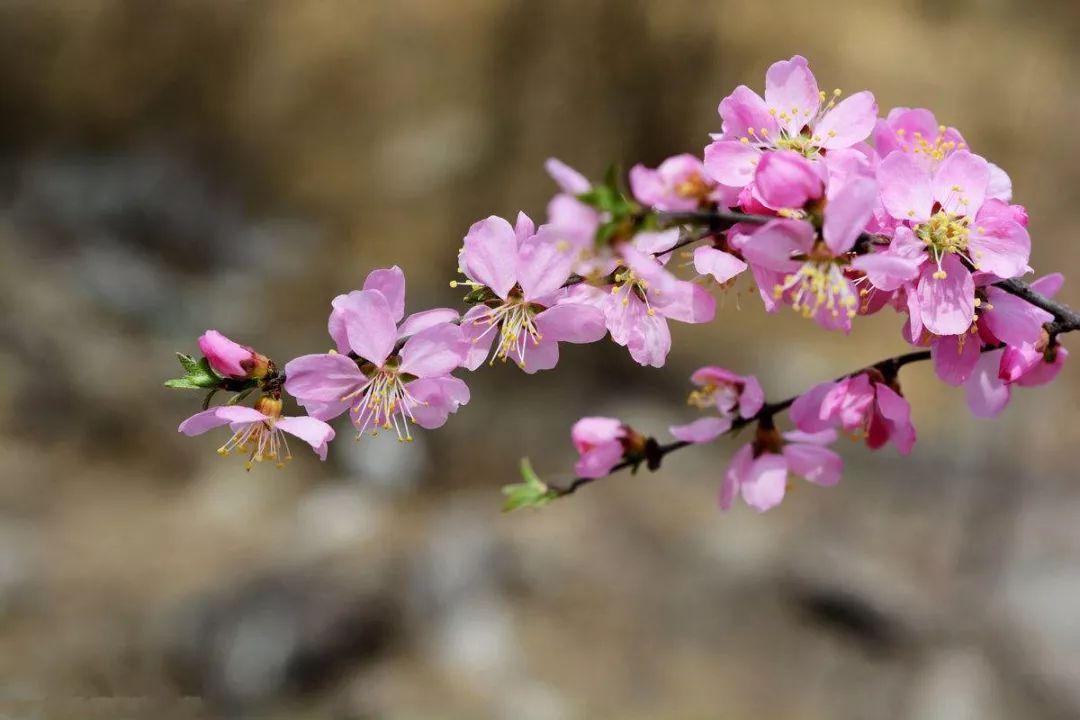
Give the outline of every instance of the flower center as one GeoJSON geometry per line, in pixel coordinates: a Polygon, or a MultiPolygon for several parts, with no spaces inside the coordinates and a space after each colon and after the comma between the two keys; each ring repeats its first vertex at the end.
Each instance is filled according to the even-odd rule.
{"type": "Polygon", "coordinates": [[[529,301],[513,290],[506,300],[499,305],[489,309],[487,315],[474,321],[475,324],[486,324],[490,326],[473,342],[477,342],[489,332],[498,331],[499,337],[490,364],[497,359],[505,361],[508,357],[516,361],[523,369],[526,365],[526,356],[529,346],[538,346],[543,338],[535,323],[535,315],[545,308],[529,301]]]}
{"type": "Polygon", "coordinates": [[[683,198],[692,199],[704,200],[708,197],[710,190],[708,183],[697,173],[693,173],[676,185],[675,191],[678,196],[683,198]]]}
{"type": "Polygon", "coordinates": [[[976,265],[967,254],[970,231],[970,218],[954,216],[944,211],[939,211],[926,222],[915,228],[915,235],[921,239],[933,256],[939,268],[934,274],[935,279],[942,279],[946,277],[946,273],[941,267],[942,258],[947,254],[957,254],[973,266],[976,265]]]}
{"type": "Polygon", "coordinates": [[[249,454],[244,468],[250,471],[255,463],[268,459],[276,461],[276,466],[280,468],[292,458],[284,433],[273,426],[275,420],[280,417],[282,406],[281,400],[264,396],[257,401],[255,408],[260,412],[269,416],[270,420],[244,423],[217,452],[224,457],[235,451],[249,454]]]}
{"type": "MultiPolygon", "coordinates": [[[[613,295],[621,296],[621,303],[623,307],[628,307],[632,295],[645,304],[648,316],[653,316],[657,313],[651,306],[648,294],[649,290],[649,282],[638,276],[629,268],[623,268],[615,272],[613,279],[614,283],[611,291],[613,295]]],[[[660,290],[654,288],[651,292],[659,294],[660,290]]]]}
{"type": "Polygon", "coordinates": [[[390,358],[383,367],[372,369],[366,383],[357,390],[342,398],[342,402],[353,402],[351,409],[353,422],[358,431],[357,440],[370,428],[372,436],[377,436],[379,429],[395,431],[400,442],[413,441],[409,424],[415,421],[411,408],[422,404],[408,392],[407,383],[413,377],[398,372],[396,358],[390,358]]]}
{"type": "Polygon", "coordinates": [[[945,134],[947,130],[946,126],[940,124],[936,137],[929,139],[923,136],[921,132],[915,131],[909,139],[905,129],[901,128],[896,131],[896,137],[902,150],[935,162],[940,161],[954,150],[966,148],[966,143],[946,139],[945,134]]]}
{"type": "Polygon", "coordinates": [[[804,263],[796,273],[785,276],[783,283],[774,286],[774,296],[779,299],[786,293],[790,294],[793,309],[802,313],[805,318],[815,317],[821,311],[829,312],[833,317],[838,317],[842,311],[849,317],[854,317],[857,313],[856,308],[858,300],[840,265],[833,260],[811,260],[804,263]]]}
{"type": "Polygon", "coordinates": [[[687,404],[702,410],[718,407],[726,412],[734,408],[738,401],[739,391],[737,387],[729,383],[708,383],[698,389],[691,391],[687,399],[687,404]]]}

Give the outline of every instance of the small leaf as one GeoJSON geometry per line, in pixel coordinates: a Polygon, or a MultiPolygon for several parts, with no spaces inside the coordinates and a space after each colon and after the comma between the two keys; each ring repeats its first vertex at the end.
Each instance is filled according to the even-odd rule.
{"type": "Polygon", "coordinates": [[[184,378],[176,378],[165,381],[164,386],[175,389],[201,389],[201,387],[193,382],[185,376],[184,378]]]}
{"type": "Polygon", "coordinates": [[[194,358],[188,355],[178,352],[177,355],[179,361],[182,367],[185,371],[185,373],[189,374],[193,372],[198,368],[199,364],[194,358]]]}
{"type": "Polygon", "coordinates": [[[176,389],[208,389],[221,387],[222,379],[210,368],[208,360],[203,358],[196,362],[193,357],[178,353],[178,358],[186,373],[184,377],[174,379],[166,381],[165,386],[176,389]]]}

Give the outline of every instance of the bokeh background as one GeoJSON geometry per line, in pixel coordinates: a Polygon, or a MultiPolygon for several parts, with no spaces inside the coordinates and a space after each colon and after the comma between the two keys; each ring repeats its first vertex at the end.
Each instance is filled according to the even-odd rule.
{"type": "MultiPolygon", "coordinates": [[[[971,420],[960,392],[936,383],[928,366],[903,370],[921,438],[910,459],[845,443],[848,472],[835,490],[799,485],[781,508],[761,516],[741,507],[721,516],[713,501],[732,443],[674,455],[660,473],[613,477],[543,511],[500,515],[499,486],[515,480],[520,455],[557,481],[573,463],[567,428],[582,413],[616,414],[649,432],[688,418],[686,374],[706,362],[757,373],[774,398],[904,349],[892,314],[860,322],[851,337],[826,336],[791,313],[767,318],[754,297],[729,293],[715,324],[677,328],[675,349],[663,371],[640,368],[616,346],[569,347],[558,370],[529,378],[506,366],[469,375],[474,400],[443,428],[404,448],[388,437],[338,442],[325,465],[303,456],[282,472],[216,457],[218,438],[182,439],[174,428],[199,399],[160,387],[203,329],[213,326],[280,359],[324,349],[329,298],[359,285],[367,270],[398,262],[408,274],[410,308],[452,304],[456,247],[474,219],[524,209],[540,219],[553,188],[541,165],[552,154],[598,178],[611,161],[648,163],[705,145],[719,99],[741,82],[760,89],[770,61],[805,53],[824,88],[873,89],[881,106],[928,106],[1013,175],[1017,200],[1029,206],[1037,270],[1078,268],[1080,5],[1032,0],[837,2],[279,0],[241,1],[4,0],[0,13],[0,711],[9,717],[514,719],[635,718],[1080,718],[1080,410],[1075,366],[1052,387],[1021,392],[998,422],[971,420]]],[[[1061,297],[1080,304],[1075,283],[1061,297]]]]}

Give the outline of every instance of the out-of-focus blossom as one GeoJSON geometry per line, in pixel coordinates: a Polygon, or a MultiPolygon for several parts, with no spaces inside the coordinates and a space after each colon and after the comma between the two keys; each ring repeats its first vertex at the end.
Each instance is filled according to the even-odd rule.
{"type": "Polygon", "coordinates": [[[597,478],[605,476],[611,472],[613,468],[623,460],[632,431],[618,419],[606,417],[583,417],[575,423],[571,431],[571,439],[580,456],[575,465],[575,472],[579,477],[590,478],[597,478]]]}
{"type": "Polygon", "coordinates": [[[759,430],[755,440],[742,446],[732,458],[723,480],[718,501],[724,511],[731,508],[737,495],[741,495],[745,503],[761,513],[780,504],[786,493],[789,473],[801,476],[812,483],[823,486],[833,486],[839,482],[843,467],[843,460],[828,447],[837,438],[834,429],[811,434],[799,431],[780,434],[773,429],[759,430]]]}
{"type": "Polygon", "coordinates": [[[326,423],[312,417],[285,417],[281,416],[282,400],[264,396],[257,402],[256,407],[236,406],[220,406],[211,408],[188,418],[178,428],[179,432],[189,436],[199,435],[227,424],[234,435],[217,450],[223,456],[236,452],[247,454],[246,468],[250,470],[253,464],[265,460],[274,460],[280,468],[292,457],[285,435],[287,433],[299,438],[311,446],[322,461],[326,459],[329,442],[335,437],[335,431],[326,423]]]}
{"type": "Polygon", "coordinates": [[[702,161],[689,153],[666,158],[655,170],[639,164],[630,169],[629,180],[632,193],[641,204],[658,210],[675,212],[695,210],[704,204],[714,203],[722,207],[730,207],[736,203],[738,193],[736,189],[720,185],[707,176],[702,161]]]}
{"type": "Polygon", "coordinates": [[[797,398],[790,409],[791,419],[800,430],[814,434],[830,427],[864,435],[868,448],[878,449],[891,441],[902,454],[908,454],[916,441],[916,432],[910,418],[911,410],[909,402],[875,371],[861,373],[841,380],[821,383],[797,398]]]}

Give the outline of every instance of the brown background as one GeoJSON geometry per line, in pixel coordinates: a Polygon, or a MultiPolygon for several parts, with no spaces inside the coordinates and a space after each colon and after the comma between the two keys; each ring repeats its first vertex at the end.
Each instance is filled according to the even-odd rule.
{"type": "MultiPolygon", "coordinates": [[[[850,337],[826,336],[791,313],[766,317],[755,298],[728,296],[715,324],[675,329],[676,347],[663,371],[641,368],[611,344],[568,349],[558,370],[528,378],[505,366],[468,375],[475,399],[445,426],[404,449],[389,439],[338,442],[325,466],[305,456],[282,472],[217,458],[215,439],[182,440],[174,428],[198,400],[159,386],[204,327],[216,327],[279,358],[325,349],[328,301],[376,267],[398,262],[409,276],[409,308],[453,303],[454,253],[469,223],[488,214],[542,213],[553,188],[541,165],[552,154],[598,178],[610,161],[655,163],[673,152],[698,151],[720,124],[714,107],[739,82],[761,89],[767,64],[797,52],[808,56],[823,88],[873,89],[881,106],[928,106],[1013,176],[1017,200],[1029,206],[1037,270],[1074,270],[1080,255],[1072,227],[1078,215],[1078,11],[1070,4],[1010,0],[915,2],[456,2],[7,0],[0,8],[0,710],[86,717],[509,718],[1068,718],[1080,716],[1080,475],[1076,467],[1079,373],[1071,366],[1055,386],[1021,393],[998,422],[971,420],[960,392],[937,383],[926,366],[903,371],[921,439],[909,460],[844,443],[848,469],[838,489],[798,486],[781,508],[760,517],[743,507],[721,516],[713,501],[732,443],[676,455],[659,474],[614,477],[542,512],[500,516],[498,486],[514,480],[516,458],[529,454],[540,472],[558,480],[573,462],[567,427],[584,412],[616,414],[649,431],[686,418],[687,372],[708,362],[759,375],[772,398],[904,349],[893,314],[861,322],[850,337]]],[[[1080,304],[1075,283],[1061,297],[1080,304]]]]}

